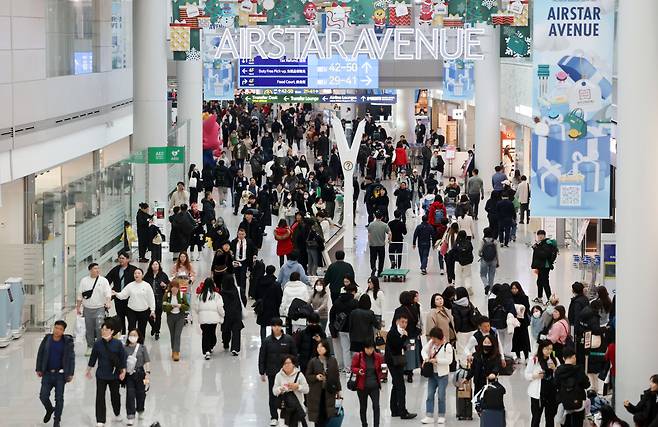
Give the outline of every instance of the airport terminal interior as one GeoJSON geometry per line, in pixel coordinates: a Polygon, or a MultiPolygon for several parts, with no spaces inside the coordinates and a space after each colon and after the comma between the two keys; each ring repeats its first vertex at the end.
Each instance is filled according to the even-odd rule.
{"type": "Polygon", "coordinates": [[[658,201],[651,187],[658,153],[658,82],[658,2],[652,0],[275,0],[0,0],[0,426],[339,426],[658,427],[657,263],[658,201]]]}

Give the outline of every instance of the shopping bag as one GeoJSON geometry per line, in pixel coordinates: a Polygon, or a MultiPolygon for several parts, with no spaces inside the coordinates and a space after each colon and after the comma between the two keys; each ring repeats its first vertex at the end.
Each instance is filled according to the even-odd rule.
{"type": "Polygon", "coordinates": [[[587,124],[584,119],[584,111],[580,108],[576,108],[569,113],[566,119],[567,125],[568,123],[570,127],[569,136],[574,139],[580,138],[587,135],[587,124]]]}
{"type": "Polygon", "coordinates": [[[83,343],[85,339],[86,331],[85,318],[79,315],[76,318],[76,326],[75,341],[79,343],[83,343]]]}

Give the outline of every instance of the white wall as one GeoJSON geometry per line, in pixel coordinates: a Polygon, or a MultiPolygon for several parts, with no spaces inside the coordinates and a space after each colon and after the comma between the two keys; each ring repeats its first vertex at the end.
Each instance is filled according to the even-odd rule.
{"type": "Polygon", "coordinates": [[[23,180],[19,179],[12,182],[1,185],[2,201],[0,205],[0,241],[3,244],[24,244],[24,195],[23,180]]]}
{"type": "Polygon", "coordinates": [[[61,166],[62,174],[62,185],[64,186],[85,176],[93,173],[93,153],[88,153],[65,163],[61,166]]]}

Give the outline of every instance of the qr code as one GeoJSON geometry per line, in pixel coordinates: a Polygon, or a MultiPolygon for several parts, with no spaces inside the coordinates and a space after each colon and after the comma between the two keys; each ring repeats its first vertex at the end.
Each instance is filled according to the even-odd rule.
{"type": "Polygon", "coordinates": [[[560,186],[559,203],[560,206],[569,207],[580,207],[582,202],[582,185],[569,185],[561,184],[560,186]]]}

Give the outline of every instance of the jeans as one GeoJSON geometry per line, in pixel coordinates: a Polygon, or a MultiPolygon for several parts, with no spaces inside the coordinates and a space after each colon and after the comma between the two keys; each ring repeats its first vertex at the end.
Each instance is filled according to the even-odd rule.
{"type": "Polygon", "coordinates": [[[317,269],[320,262],[320,252],[318,248],[308,248],[307,252],[308,256],[308,274],[312,276],[317,276],[317,269]]]}
{"type": "Polygon", "coordinates": [[[512,241],[516,241],[517,226],[517,222],[515,221],[514,221],[511,226],[510,233],[510,238],[512,241]]]}
{"type": "Polygon", "coordinates": [[[539,427],[541,418],[542,412],[544,412],[545,420],[545,427],[554,427],[554,420],[557,409],[557,405],[554,401],[552,402],[545,400],[531,398],[531,412],[532,416],[531,421],[531,427],[539,427]]]}
{"type": "Polygon", "coordinates": [[[64,399],[64,391],[66,380],[63,373],[53,372],[44,372],[41,381],[41,387],[39,397],[46,411],[54,411],[54,420],[57,421],[61,420],[61,416],[63,411],[64,399]],[[53,388],[55,389],[55,406],[54,409],[50,399],[50,395],[53,388]]]}
{"type": "Polygon", "coordinates": [[[380,411],[379,399],[380,395],[380,388],[369,388],[371,389],[357,390],[357,395],[359,400],[360,416],[362,427],[367,427],[367,415],[368,397],[371,400],[373,408],[373,427],[379,427],[380,411]]]}
{"type": "Polygon", "coordinates": [[[469,194],[468,196],[472,215],[474,220],[478,218],[478,216],[479,204],[481,199],[480,194],[469,194]]]}
{"type": "Polygon", "coordinates": [[[539,268],[538,271],[537,282],[538,294],[538,298],[542,298],[542,291],[544,291],[548,300],[549,297],[550,299],[551,291],[549,280],[550,268],[539,268]]]}
{"type": "Polygon", "coordinates": [[[439,376],[435,372],[428,380],[428,394],[426,402],[426,414],[429,416],[433,416],[434,412],[435,393],[438,391],[438,412],[439,416],[444,416],[446,412],[446,390],[448,383],[448,379],[449,375],[439,376]]]}
{"type": "Polygon", "coordinates": [[[498,223],[499,229],[499,241],[500,241],[502,245],[507,246],[509,243],[511,236],[511,223],[505,221],[501,221],[498,223]]]}
{"type": "Polygon", "coordinates": [[[455,261],[454,265],[456,281],[457,285],[465,287],[467,289],[472,289],[471,279],[472,273],[471,268],[471,264],[465,265],[463,266],[459,263],[455,261]]]}
{"type": "Polygon", "coordinates": [[[339,332],[339,338],[341,349],[343,361],[344,369],[351,369],[352,355],[350,351],[350,341],[349,332],[339,332]]]}
{"type": "Polygon", "coordinates": [[[181,312],[174,314],[171,313],[167,314],[167,323],[170,333],[171,346],[172,352],[180,352],[181,336],[183,328],[185,324],[185,314],[181,312]]]}
{"type": "Polygon", "coordinates": [[[430,249],[431,246],[427,245],[419,245],[418,248],[420,260],[420,269],[422,270],[426,270],[427,266],[430,249]]]}
{"type": "Polygon", "coordinates": [[[437,251],[438,255],[438,259],[439,269],[443,271],[445,269],[445,265],[446,261],[444,256],[442,255],[441,255],[440,251],[437,251]]]}
{"type": "Polygon", "coordinates": [[[202,353],[204,354],[210,352],[215,346],[217,342],[216,330],[217,324],[201,324],[202,336],[202,353]]]}
{"type": "Polygon", "coordinates": [[[399,416],[407,413],[406,404],[406,388],[404,376],[404,367],[399,367],[389,366],[389,371],[392,378],[392,384],[390,400],[390,408],[392,416],[399,416]]]}
{"type": "Polygon", "coordinates": [[[279,400],[277,396],[274,396],[273,391],[275,380],[276,374],[272,375],[268,374],[267,376],[268,380],[268,399],[270,414],[270,419],[278,419],[278,404],[279,400]]]}
{"type": "Polygon", "coordinates": [[[95,408],[97,423],[106,423],[106,411],[105,392],[107,387],[109,387],[112,407],[115,416],[119,416],[121,408],[121,397],[119,391],[120,384],[118,379],[110,380],[105,380],[97,378],[96,381],[97,386],[95,408]]]}
{"type": "Polygon", "coordinates": [[[385,246],[370,246],[370,263],[371,271],[376,273],[381,274],[384,265],[385,251],[385,246]]]}
{"type": "Polygon", "coordinates": [[[392,269],[400,268],[402,260],[402,253],[403,243],[389,243],[389,256],[391,263],[392,269]]]}
{"type": "Polygon", "coordinates": [[[494,283],[497,264],[497,260],[490,261],[480,260],[480,275],[482,282],[485,287],[489,286],[489,290],[493,285],[494,283]]]}
{"type": "Polygon", "coordinates": [[[134,311],[128,307],[127,318],[128,316],[128,329],[132,330],[136,328],[139,332],[141,337],[141,342],[143,343],[145,335],[146,326],[148,323],[150,311],[149,309],[142,311],[134,311]]]}
{"type": "Polygon", "coordinates": [[[87,347],[92,347],[97,339],[100,338],[100,327],[104,319],[105,315],[105,311],[104,307],[93,309],[83,307],[83,316],[85,320],[85,327],[86,331],[85,335],[87,347]]]}
{"type": "Polygon", "coordinates": [[[226,323],[221,326],[221,332],[223,347],[226,349],[230,346],[231,351],[239,352],[241,347],[241,332],[242,326],[240,321],[232,324],[226,324],[226,323]]]}
{"type": "Polygon", "coordinates": [[[145,375],[143,370],[139,370],[130,375],[126,375],[126,411],[128,419],[134,418],[135,412],[141,413],[144,412],[144,405],[146,394],[144,380],[145,375]]]}

